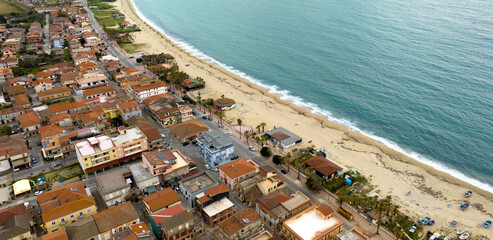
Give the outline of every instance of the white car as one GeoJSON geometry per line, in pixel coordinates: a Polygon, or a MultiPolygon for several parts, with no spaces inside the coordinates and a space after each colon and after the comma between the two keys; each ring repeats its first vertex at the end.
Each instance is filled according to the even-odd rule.
{"type": "Polygon", "coordinates": [[[212,169],[211,168],[209,164],[205,164],[204,167],[208,170],[212,169]]]}
{"type": "Polygon", "coordinates": [[[232,134],[229,130],[227,134],[230,136],[232,136],[232,134]]]}
{"type": "Polygon", "coordinates": [[[166,137],[165,134],[161,134],[161,137],[164,138],[166,137]]]}
{"type": "Polygon", "coordinates": [[[217,167],[214,167],[213,170],[214,172],[218,172],[219,171],[217,167]]]}
{"type": "Polygon", "coordinates": [[[34,195],[36,196],[41,194],[44,192],[42,191],[36,191],[34,195]]]}
{"type": "Polygon", "coordinates": [[[254,151],[255,151],[255,148],[253,146],[249,146],[249,150],[254,151]]]}

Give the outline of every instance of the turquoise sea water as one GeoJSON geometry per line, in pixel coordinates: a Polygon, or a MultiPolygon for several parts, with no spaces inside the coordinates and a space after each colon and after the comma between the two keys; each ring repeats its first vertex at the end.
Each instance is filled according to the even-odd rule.
{"type": "Polygon", "coordinates": [[[133,0],[143,18],[194,54],[238,73],[295,103],[374,137],[386,144],[437,168],[493,192],[493,1],[424,0],[406,1],[380,0],[358,1],[312,0],[296,1],[278,0],[274,1],[258,0],[133,0]]]}

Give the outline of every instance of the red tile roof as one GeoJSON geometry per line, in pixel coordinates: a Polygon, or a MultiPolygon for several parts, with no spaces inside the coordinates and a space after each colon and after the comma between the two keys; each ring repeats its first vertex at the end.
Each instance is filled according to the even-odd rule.
{"type": "Polygon", "coordinates": [[[337,172],[342,170],[343,168],[339,166],[325,158],[321,156],[317,156],[309,159],[305,161],[305,165],[306,164],[315,170],[319,172],[325,176],[329,176],[337,172]]]}
{"type": "Polygon", "coordinates": [[[150,207],[150,211],[153,212],[166,207],[175,203],[180,202],[180,200],[177,194],[174,190],[170,188],[167,188],[147,196],[143,198],[143,201],[150,207]]]}
{"type": "Polygon", "coordinates": [[[19,120],[21,124],[22,128],[25,128],[33,126],[40,125],[40,122],[38,117],[35,112],[26,112],[28,113],[20,114],[18,117],[19,120]]]}
{"type": "Polygon", "coordinates": [[[153,213],[152,217],[156,223],[157,224],[158,224],[162,221],[179,213],[185,210],[179,205],[175,205],[175,206],[170,207],[154,214],[153,213]]]}
{"type": "Polygon", "coordinates": [[[230,179],[234,179],[238,177],[254,171],[256,170],[256,167],[241,157],[240,159],[227,163],[219,167],[219,170],[229,177],[230,179]]]}

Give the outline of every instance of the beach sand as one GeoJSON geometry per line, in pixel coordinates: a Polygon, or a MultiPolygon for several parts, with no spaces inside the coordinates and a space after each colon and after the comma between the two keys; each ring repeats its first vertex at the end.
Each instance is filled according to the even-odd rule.
{"type": "Polygon", "coordinates": [[[168,38],[151,27],[138,17],[130,0],[117,0],[114,4],[117,9],[126,15],[126,20],[137,24],[143,30],[132,34],[136,43],[147,43],[150,48],[144,49],[148,53],[168,53],[175,57],[180,69],[195,77],[202,77],[206,82],[206,86],[209,90],[203,97],[217,98],[224,95],[235,100],[240,105],[227,113],[225,119],[234,120],[240,117],[245,124],[254,127],[264,121],[267,125],[265,129],[281,126],[302,137],[305,145],[312,145],[325,149],[329,159],[348,169],[356,170],[371,178],[372,183],[378,186],[381,196],[391,195],[396,203],[400,205],[403,211],[416,218],[428,216],[434,218],[436,223],[433,227],[425,227],[429,231],[438,230],[447,232],[451,234],[453,230],[450,226],[450,221],[455,220],[459,222],[457,229],[469,230],[475,235],[493,235],[493,229],[486,229],[482,227],[482,223],[493,216],[493,194],[475,187],[448,174],[437,170],[383,145],[370,138],[358,133],[350,131],[344,126],[333,123],[321,116],[313,114],[306,109],[281,100],[279,96],[271,94],[265,89],[208,62],[195,58],[172,42],[168,38]],[[460,211],[459,206],[466,200],[463,193],[468,190],[474,190],[474,195],[467,200],[472,204],[466,211],[460,211]],[[412,195],[405,196],[410,190],[412,195]]]}

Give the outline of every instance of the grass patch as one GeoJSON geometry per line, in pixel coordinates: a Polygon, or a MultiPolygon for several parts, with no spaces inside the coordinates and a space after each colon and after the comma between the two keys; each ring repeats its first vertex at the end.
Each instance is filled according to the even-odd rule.
{"type": "Polygon", "coordinates": [[[147,44],[145,43],[142,43],[138,44],[121,44],[121,47],[129,54],[138,52],[142,51],[143,48],[147,47],[147,44]]]}
{"type": "Polygon", "coordinates": [[[45,181],[49,183],[53,183],[57,182],[61,179],[68,180],[75,177],[79,177],[79,176],[84,174],[82,169],[78,163],[74,163],[74,164],[52,171],[44,173],[31,177],[29,178],[36,183],[38,178],[45,177],[45,181]]]}
{"type": "Polygon", "coordinates": [[[29,12],[29,9],[25,6],[18,2],[14,0],[0,0],[0,15],[8,15],[14,12],[21,14],[23,14],[29,12]]]}

